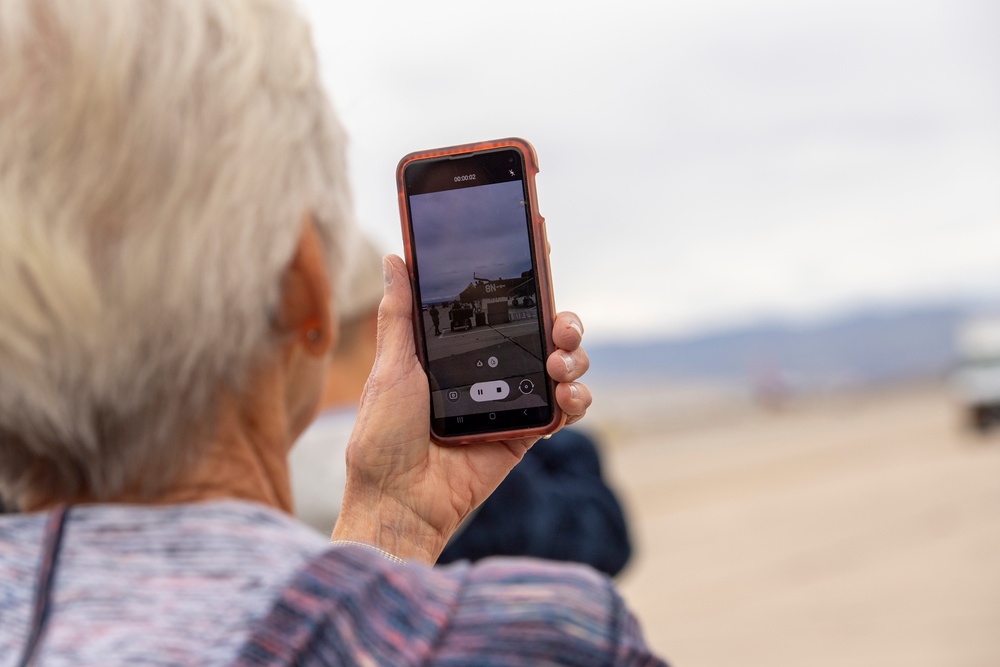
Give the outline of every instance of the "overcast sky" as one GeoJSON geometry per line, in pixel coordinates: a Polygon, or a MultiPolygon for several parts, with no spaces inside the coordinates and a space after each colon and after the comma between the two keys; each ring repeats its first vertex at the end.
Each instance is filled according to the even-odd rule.
{"type": "Polygon", "coordinates": [[[523,190],[520,180],[411,196],[411,207],[422,301],[426,303],[454,300],[473,280],[474,276],[493,279],[518,277],[531,269],[531,252],[523,203],[523,190]]]}
{"type": "Polygon", "coordinates": [[[672,334],[771,317],[810,318],[854,307],[974,293],[1000,295],[1000,4],[993,0],[756,0],[719,0],[580,2],[337,2],[310,0],[302,3],[311,18],[326,83],[351,136],[350,161],[359,221],[390,252],[402,249],[393,171],[400,157],[414,150],[507,136],[522,136],[536,145],[541,169],[537,193],[551,243],[557,307],[581,313],[591,341],[672,334]]]}

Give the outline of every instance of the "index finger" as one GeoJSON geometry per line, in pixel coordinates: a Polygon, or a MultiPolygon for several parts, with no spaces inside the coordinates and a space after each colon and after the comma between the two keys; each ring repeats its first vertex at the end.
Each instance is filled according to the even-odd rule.
{"type": "Polygon", "coordinates": [[[578,348],[581,344],[584,330],[582,322],[578,315],[570,311],[565,311],[556,315],[553,325],[553,341],[556,347],[568,351],[572,351],[578,348]]]}

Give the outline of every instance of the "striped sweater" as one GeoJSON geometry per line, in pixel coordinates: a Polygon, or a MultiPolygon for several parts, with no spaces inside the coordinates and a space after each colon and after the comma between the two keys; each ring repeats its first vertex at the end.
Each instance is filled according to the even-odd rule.
{"type": "MultiPolygon", "coordinates": [[[[417,564],[393,564],[364,547],[331,547],[323,537],[282,514],[256,504],[228,501],[163,507],[111,506],[75,506],[69,513],[54,575],[50,612],[37,654],[36,665],[281,665],[663,665],[643,644],[637,626],[608,579],[587,568],[504,558],[434,569],[417,564]]],[[[0,516],[0,667],[17,665],[30,630],[46,515],[0,516]]]]}

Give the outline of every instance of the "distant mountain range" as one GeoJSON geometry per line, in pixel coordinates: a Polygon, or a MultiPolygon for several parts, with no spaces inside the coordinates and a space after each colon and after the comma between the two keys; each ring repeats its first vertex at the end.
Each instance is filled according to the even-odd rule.
{"type": "Polygon", "coordinates": [[[983,310],[983,304],[957,303],[863,310],[811,324],[766,323],[691,336],[635,343],[613,343],[587,346],[593,364],[589,376],[596,382],[636,379],[671,381],[709,381],[756,386],[772,384],[799,390],[846,388],[943,377],[955,362],[954,339],[956,328],[973,313],[983,310]]]}

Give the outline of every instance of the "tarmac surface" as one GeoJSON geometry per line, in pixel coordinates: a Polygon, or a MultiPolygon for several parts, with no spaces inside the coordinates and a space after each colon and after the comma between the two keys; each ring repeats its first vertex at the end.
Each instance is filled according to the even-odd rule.
{"type": "Polygon", "coordinates": [[[774,413],[742,404],[700,423],[621,419],[605,433],[607,473],[629,511],[637,553],[618,583],[652,646],[676,666],[818,666],[997,667],[1000,663],[1000,437],[979,438],[961,429],[957,408],[941,388],[923,387],[794,404],[774,413]]]}
{"type": "Polygon", "coordinates": [[[433,379],[437,386],[458,390],[457,398],[449,401],[442,392],[434,392],[434,400],[444,405],[451,414],[461,414],[536,407],[546,405],[544,394],[540,388],[544,380],[544,366],[538,334],[538,320],[534,317],[523,317],[534,314],[534,309],[518,309],[511,311],[522,318],[513,321],[492,325],[474,325],[466,329],[453,330],[449,327],[451,320],[448,308],[442,308],[439,317],[440,334],[436,334],[430,314],[424,310],[423,321],[433,379]],[[505,382],[507,391],[495,400],[487,403],[474,401],[471,390],[474,383],[492,383],[505,382]]]}

